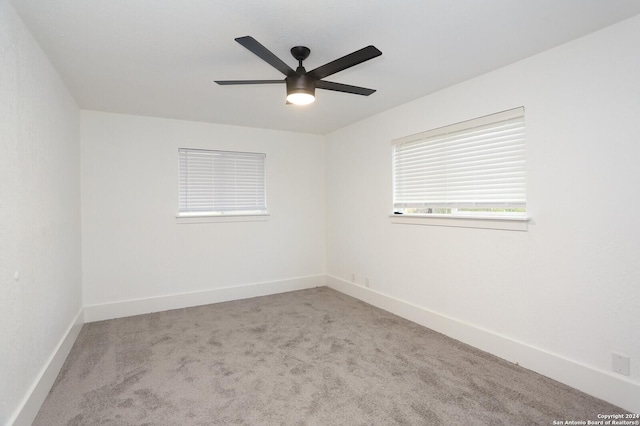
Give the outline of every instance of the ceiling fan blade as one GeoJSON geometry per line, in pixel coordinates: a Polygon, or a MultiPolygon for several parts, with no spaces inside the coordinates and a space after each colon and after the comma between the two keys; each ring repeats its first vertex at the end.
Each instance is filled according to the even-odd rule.
{"type": "Polygon", "coordinates": [[[284,79],[281,80],[232,80],[216,81],[214,82],[220,85],[241,85],[262,84],[266,84],[285,83],[284,79]]]}
{"type": "Polygon", "coordinates": [[[295,73],[294,70],[251,36],[245,36],[234,39],[240,44],[262,59],[285,75],[290,75],[295,73]]]}
{"type": "Polygon", "coordinates": [[[318,79],[323,78],[361,63],[381,55],[383,53],[372,45],[366,47],[340,58],[319,67],[307,73],[318,79]]]}
{"type": "Polygon", "coordinates": [[[344,84],[321,80],[317,80],[316,83],[316,88],[317,88],[342,92],[361,95],[368,96],[375,92],[376,90],[367,88],[344,84]]]}

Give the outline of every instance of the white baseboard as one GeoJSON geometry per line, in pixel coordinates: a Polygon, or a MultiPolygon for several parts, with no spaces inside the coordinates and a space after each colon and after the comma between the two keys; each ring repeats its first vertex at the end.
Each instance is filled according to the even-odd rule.
{"type": "Polygon", "coordinates": [[[531,370],[618,406],[633,413],[640,413],[640,384],[616,373],[598,369],[510,338],[429,310],[413,304],[355,284],[331,275],[326,275],[326,285],[329,287],[438,332],[531,370]]]}
{"type": "Polygon", "coordinates": [[[325,285],[325,274],[320,275],[301,277],[289,279],[214,289],[205,291],[175,294],[148,298],[131,300],[95,305],[84,306],[85,323],[91,322],[176,309],[262,296],[317,287],[325,285]]]}
{"type": "Polygon", "coordinates": [[[18,426],[27,426],[31,425],[54,383],[81,329],[84,322],[84,311],[81,309],[78,313],[41,370],[35,381],[21,402],[14,415],[9,421],[9,425],[18,426]]]}
{"type": "Polygon", "coordinates": [[[499,334],[492,332],[367,288],[359,286],[331,275],[316,275],[198,292],[178,294],[97,305],[85,306],[76,316],[43,368],[8,424],[14,426],[31,425],[48,394],[84,323],[147,313],[261,296],[316,287],[324,285],[475,347],[609,402],[633,413],[640,413],[640,385],[615,373],[594,368],[499,334]]]}

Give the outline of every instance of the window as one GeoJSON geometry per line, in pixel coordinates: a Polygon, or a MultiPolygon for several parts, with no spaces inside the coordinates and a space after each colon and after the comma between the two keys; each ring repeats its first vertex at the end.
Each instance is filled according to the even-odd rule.
{"type": "Polygon", "coordinates": [[[236,152],[179,148],[179,216],[240,215],[258,215],[267,213],[266,200],[265,169],[265,162],[266,154],[260,153],[236,152]]]}
{"type": "Polygon", "coordinates": [[[507,111],[439,128],[393,141],[393,204],[394,214],[424,215],[428,216],[497,217],[526,217],[526,189],[524,107],[507,111]]]}

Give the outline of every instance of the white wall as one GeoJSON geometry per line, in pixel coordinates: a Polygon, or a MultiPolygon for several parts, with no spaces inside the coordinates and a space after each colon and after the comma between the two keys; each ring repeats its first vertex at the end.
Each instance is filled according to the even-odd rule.
{"type": "MultiPolygon", "coordinates": [[[[84,301],[89,321],[117,315],[216,301],[215,291],[229,287],[294,280],[293,286],[323,284],[325,247],[324,139],[320,136],[193,122],[82,111],[82,226],[84,301]],[[267,203],[271,215],[268,221],[229,223],[177,224],[178,147],[264,152],[267,156],[267,203]],[[118,309],[118,304],[160,297],[164,304],[139,304],[127,312],[118,309]],[[195,298],[173,303],[162,297],[204,291],[195,298]],[[296,280],[302,277],[314,277],[322,279],[302,284],[296,280]],[[111,303],[114,310],[97,308],[111,303]]],[[[259,295],[261,290],[255,289],[248,294],[259,295]]]]}
{"type": "MultiPolygon", "coordinates": [[[[327,153],[327,270],[336,286],[366,298],[373,292],[349,285],[353,272],[360,287],[368,275],[374,294],[422,309],[449,324],[466,324],[468,341],[474,341],[472,330],[489,333],[541,353],[598,371],[603,380],[614,379],[616,385],[603,398],[640,410],[640,220],[636,212],[640,207],[640,54],[640,16],[568,44],[396,108],[328,135],[327,153]],[[528,207],[532,219],[527,232],[391,224],[391,139],[515,107],[526,107],[528,207]],[[631,378],[611,372],[611,351],[631,356],[631,378]],[[621,389],[633,389],[634,395],[625,397],[621,389]]],[[[580,378],[564,376],[543,363],[536,369],[575,384],[580,378]]],[[[485,349],[504,355],[502,349],[487,343],[485,349]]]]}
{"type": "MultiPolygon", "coordinates": [[[[16,418],[31,397],[65,338],[78,322],[81,311],[80,180],[79,110],[55,71],[14,10],[6,1],[0,0],[0,343],[0,424],[8,424],[16,418]]],[[[44,380],[44,394],[32,401],[36,411],[57,373],[55,366],[48,379],[44,380]]]]}
{"type": "MultiPolygon", "coordinates": [[[[635,397],[640,383],[640,350],[639,221],[634,215],[640,171],[636,164],[639,156],[640,70],[640,18],[635,18],[566,45],[355,124],[326,137],[326,169],[324,138],[310,135],[86,111],[81,114],[48,61],[6,0],[0,0],[0,340],[7,349],[0,352],[0,424],[9,423],[21,412],[38,410],[38,396],[57,372],[55,368],[82,320],[82,302],[99,315],[118,314],[111,307],[138,300],[168,300],[167,309],[179,295],[196,294],[176,304],[208,303],[213,292],[246,287],[248,296],[271,290],[314,284],[327,271],[333,283],[351,292],[351,287],[433,313],[431,317],[463,324],[470,342],[476,329],[482,348],[504,355],[497,346],[507,340],[549,354],[549,358],[563,359],[629,384],[635,397]],[[528,232],[399,225],[390,223],[391,182],[390,139],[521,105],[526,106],[530,224],[528,232]],[[176,224],[178,146],[267,152],[268,161],[268,203],[272,215],[267,222],[176,224]],[[631,356],[631,375],[628,379],[610,372],[611,351],[631,356]],[[370,278],[371,291],[362,289],[365,276],[370,278]],[[359,288],[348,284],[354,272],[359,288]]],[[[640,412],[615,386],[602,395],[610,400],[640,412]]],[[[571,383],[571,378],[544,366],[537,369],[571,383]]],[[[18,419],[27,424],[29,413],[18,419]]],[[[161,306],[153,301],[144,308],[161,306]]]]}

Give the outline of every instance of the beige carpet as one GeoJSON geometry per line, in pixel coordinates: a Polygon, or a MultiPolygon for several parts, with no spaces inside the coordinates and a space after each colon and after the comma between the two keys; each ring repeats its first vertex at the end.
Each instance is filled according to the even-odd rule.
{"type": "Polygon", "coordinates": [[[597,413],[622,413],[619,408],[332,290],[322,288],[85,324],[34,425],[205,425],[228,424],[253,425],[550,425],[555,420],[597,420],[597,413]]]}

